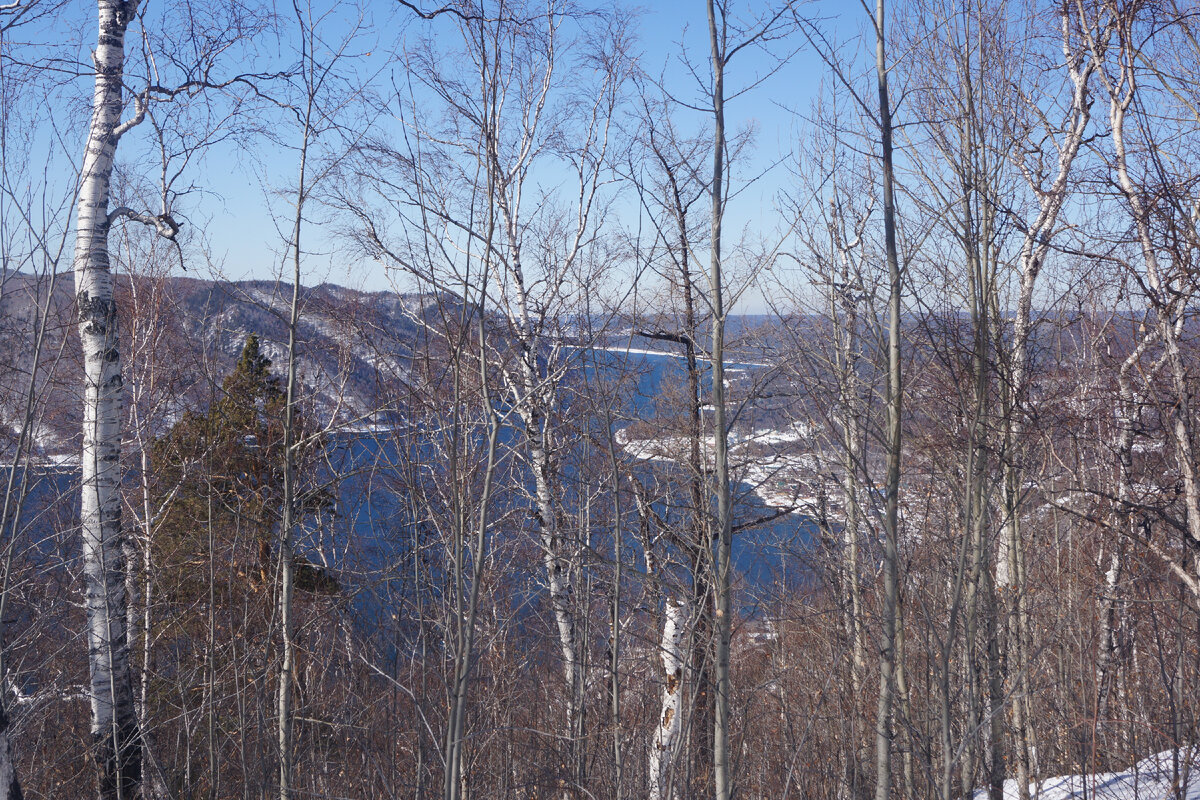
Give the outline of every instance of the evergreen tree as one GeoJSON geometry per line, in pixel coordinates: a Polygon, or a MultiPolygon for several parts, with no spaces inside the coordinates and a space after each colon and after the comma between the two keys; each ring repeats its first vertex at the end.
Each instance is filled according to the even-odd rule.
{"type": "MultiPolygon", "coordinates": [[[[262,353],[259,337],[250,333],[234,369],[223,381],[220,397],[203,413],[188,412],[156,446],[155,462],[162,491],[176,493],[165,528],[168,543],[185,562],[207,549],[210,525],[220,532],[222,554],[247,567],[251,557],[260,582],[265,584],[271,571],[272,549],[281,515],[282,489],[282,423],[285,398],[280,379],[271,372],[271,360],[262,353]],[[245,552],[245,545],[253,543],[254,557],[245,552]],[[239,536],[249,530],[250,537],[239,536]]],[[[315,566],[301,562],[298,566],[298,588],[327,593],[336,589],[336,581],[315,566]]],[[[329,505],[328,492],[310,492],[300,508],[312,512],[329,505]]],[[[305,429],[302,418],[298,430],[305,429]]]]}

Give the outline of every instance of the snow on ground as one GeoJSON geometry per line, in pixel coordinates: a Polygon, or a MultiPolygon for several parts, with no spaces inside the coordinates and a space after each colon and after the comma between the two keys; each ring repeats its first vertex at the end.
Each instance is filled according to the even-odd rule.
{"type": "MultiPolygon", "coordinates": [[[[1070,800],[1087,798],[1095,800],[1200,800],[1200,750],[1183,748],[1179,753],[1179,774],[1177,778],[1173,764],[1173,751],[1166,751],[1147,757],[1124,772],[1104,773],[1087,776],[1074,775],[1051,778],[1030,785],[1030,796],[1036,800],[1070,800]],[[1188,770],[1189,757],[1191,766],[1188,770]]],[[[1009,780],[1005,782],[1004,800],[1017,800],[1018,793],[1016,780],[1009,780]]],[[[973,800],[987,800],[987,790],[977,790],[973,800]]]]}
{"type": "MultiPolygon", "coordinates": [[[[820,505],[817,492],[823,488],[828,500],[830,494],[840,496],[840,486],[824,486],[825,480],[820,475],[818,458],[812,453],[787,453],[772,449],[769,453],[745,453],[745,448],[802,442],[806,437],[806,428],[798,423],[782,431],[758,429],[747,435],[731,435],[730,450],[738,480],[748,485],[766,506],[809,515],[820,505]]],[[[641,461],[669,461],[684,464],[690,456],[690,439],[685,436],[661,436],[649,438],[632,438],[626,428],[616,430],[615,440],[629,457],[641,461]]],[[[713,436],[706,436],[700,443],[701,456],[711,466],[715,446],[713,436]]],[[[838,516],[835,508],[830,516],[838,516]]],[[[833,505],[840,505],[835,496],[833,505]]]]}
{"type": "MultiPolygon", "coordinates": [[[[675,351],[628,347],[620,344],[612,345],[593,344],[590,349],[630,355],[642,355],[668,357],[682,360],[686,357],[681,353],[675,351]]],[[[725,373],[747,372],[751,368],[771,368],[770,364],[758,362],[738,360],[736,354],[729,356],[725,364],[725,373]]],[[[707,363],[712,359],[697,353],[696,360],[707,363]]]]}

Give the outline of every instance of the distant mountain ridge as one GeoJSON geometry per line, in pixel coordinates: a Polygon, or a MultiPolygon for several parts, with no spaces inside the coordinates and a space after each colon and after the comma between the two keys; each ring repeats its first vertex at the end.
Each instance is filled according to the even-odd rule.
{"type": "MultiPolygon", "coordinates": [[[[292,287],[284,282],[207,280],[188,277],[153,278],[114,274],[125,381],[127,428],[140,420],[151,426],[142,433],[158,436],[189,407],[205,407],[233,366],[249,334],[257,334],[276,372],[283,375],[292,287]]],[[[436,316],[462,310],[454,298],[357,290],[330,284],[302,288],[298,333],[298,372],[307,414],[316,425],[388,425],[397,420],[412,353],[429,339],[429,326],[436,316]]],[[[54,281],[46,334],[38,369],[37,418],[34,440],[34,459],[61,460],[79,451],[82,365],[74,319],[73,279],[70,273],[60,273],[54,281]]],[[[12,452],[23,415],[37,321],[51,287],[51,278],[9,272],[0,282],[0,450],[12,452]]]]}

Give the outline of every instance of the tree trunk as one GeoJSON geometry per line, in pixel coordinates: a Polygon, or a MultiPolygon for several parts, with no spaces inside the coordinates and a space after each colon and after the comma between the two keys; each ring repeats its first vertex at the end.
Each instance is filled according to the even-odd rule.
{"type": "Polygon", "coordinates": [[[682,726],[683,670],[685,662],[684,642],[687,637],[688,617],[686,604],[668,600],[664,612],[665,618],[661,643],[661,656],[665,677],[660,715],[651,746],[648,763],[650,800],[665,800],[677,793],[670,790],[672,784],[674,759],[682,726]]]}
{"type": "Polygon", "coordinates": [[[723,354],[725,331],[721,242],[724,202],[723,186],[725,143],[724,116],[724,69],[725,57],[723,37],[719,32],[714,0],[707,1],[713,80],[712,108],[714,119],[713,145],[711,241],[709,287],[713,318],[711,347],[714,456],[714,487],[716,507],[714,575],[715,583],[715,636],[714,671],[715,695],[713,727],[713,763],[716,800],[727,800],[731,797],[729,697],[730,689],[730,647],[732,628],[731,586],[732,576],[731,553],[732,521],[723,354]]]}
{"type": "Polygon", "coordinates": [[[1029,677],[1031,648],[1026,597],[1024,550],[1020,529],[1022,471],[1019,465],[1025,422],[1023,405],[1029,370],[1028,342],[1032,331],[1032,296],[1040,271],[1050,249],[1050,237],[1067,196],[1068,178],[1091,117],[1087,86],[1096,63],[1069,48],[1070,11],[1064,9],[1062,16],[1064,54],[1072,86],[1072,102],[1068,128],[1059,147],[1057,170],[1048,189],[1036,185],[1035,177],[1025,171],[1026,179],[1039,197],[1039,211],[1023,238],[1020,260],[1020,285],[1010,353],[1010,380],[1000,385],[1005,425],[1002,494],[1006,522],[997,542],[995,571],[1000,607],[1007,605],[1008,693],[1013,699],[1014,760],[1019,800],[1029,800],[1029,784],[1031,779],[1032,721],[1032,695],[1029,677]]]}
{"type": "MultiPolygon", "coordinates": [[[[1158,341],[1158,336],[1151,331],[1123,361],[1118,371],[1118,403],[1116,412],[1117,439],[1116,443],[1117,499],[1113,528],[1136,541],[1136,521],[1129,509],[1135,501],[1133,486],[1133,446],[1135,429],[1141,421],[1141,413],[1130,375],[1150,347],[1158,341]]],[[[1104,725],[1109,715],[1108,710],[1118,660],[1121,622],[1120,580],[1123,568],[1124,541],[1120,538],[1112,541],[1108,568],[1105,573],[1104,593],[1101,599],[1099,649],[1096,666],[1095,725],[1104,725]]],[[[1163,365],[1161,359],[1149,369],[1146,379],[1151,380],[1163,365]]],[[[1096,749],[1096,734],[1093,730],[1092,751],[1096,749]]]]}
{"type": "Polygon", "coordinates": [[[534,481],[534,514],[539,534],[551,608],[558,634],[566,696],[565,727],[568,733],[568,759],[574,767],[581,736],[581,711],[577,702],[581,680],[578,633],[575,625],[573,568],[578,556],[577,547],[563,540],[557,506],[556,476],[551,454],[555,392],[554,382],[542,373],[539,361],[544,341],[531,316],[530,303],[522,261],[522,239],[515,212],[515,205],[504,192],[504,172],[493,159],[490,163],[489,179],[498,209],[503,219],[509,248],[508,276],[513,282],[514,309],[508,311],[509,319],[515,330],[521,353],[519,369],[515,377],[517,406],[534,481]]]}
{"type": "Polygon", "coordinates": [[[307,188],[306,181],[307,154],[310,138],[310,121],[313,111],[313,99],[310,93],[301,144],[297,195],[291,245],[293,259],[292,294],[289,312],[285,408],[283,426],[283,491],[280,533],[280,579],[278,600],[280,617],[282,657],[277,694],[278,726],[279,800],[290,800],[292,792],[292,684],[295,662],[292,628],[292,605],[294,585],[293,535],[297,513],[295,434],[297,328],[299,315],[301,268],[301,237],[307,188]]]}
{"type": "MultiPolygon", "coordinates": [[[[489,506],[495,472],[500,422],[492,402],[488,379],[484,307],[482,294],[478,315],[478,369],[488,430],[486,463],[478,506],[478,519],[474,527],[474,541],[471,557],[472,568],[465,609],[463,605],[464,552],[470,525],[466,506],[469,477],[459,478],[457,467],[451,471],[459,481],[464,493],[456,499],[454,578],[455,582],[455,621],[454,678],[450,712],[447,722],[443,784],[443,800],[458,800],[466,794],[467,777],[462,768],[467,705],[474,661],[475,636],[489,525],[489,506]]],[[[451,446],[457,463],[461,422],[457,414],[463,394],[460,355],[456,352],[454,372],[454,441],[451,446]]],[[[465,328],[467,311],[465,305],[461,322],[465,328]]]]}
{"type": "Polygon", "coordinates": [[[886,397],[886,423],[885,440],[886,454],[883,586],[883,615],[879,646],[880,682],[876,722],[876,800],[889,800],[892,782],[891,764],[893,684],[896,656],[896,625],[898,601],[898,511],[902,433],[901,423],[902,397],[900,354],[900,309],[901,277],[896,238],[891,110],[888,92],[885,27],[885,0],[877,0],[875,16],[876,46],[876,64],[882,161],[885,243],[889,286],[886,397]]]}
{"type": "Polygon", "coordinates": [[[16,768],[10,743],[10,725],[9,718],[3,704],[0,702],[0,800],[22,800],[23,796],[22,790],[16,774],[16,768]]]}
{"type": "Polygon", "coordinates": [[[110,183],[117,144],[124,129],[120,122],[125,31],[137,7],[136,0],[98,0],[99,34],[94,54],[95,72],[94,104],[80,178],[74,270],[79,327],[85,370],[83,428],[81,521],[88,638],[93,747],[98,769],[98,787],[101,798],[133,798],[141,779],[139,736],[130,670],[126,622],[125,562],[120,512],[120,465],[122,382],[117,319],[108,249],[110,183]]]}

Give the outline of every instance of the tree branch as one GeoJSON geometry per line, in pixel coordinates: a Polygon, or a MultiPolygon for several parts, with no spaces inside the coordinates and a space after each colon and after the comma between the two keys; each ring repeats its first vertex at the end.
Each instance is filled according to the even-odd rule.
{"type": "Polygon", "coordinates": [[[167,212],[157,215],[137,212],[128,207],[122,206],[111,211],[108,216],[108,222],[110,226],[119,218],[124,217],[154,227],[161,236],[167,240],[174,241],[180,230],[180,224],[167,212]]]}

